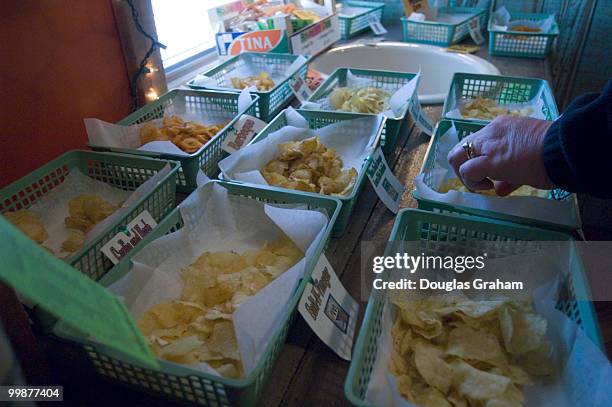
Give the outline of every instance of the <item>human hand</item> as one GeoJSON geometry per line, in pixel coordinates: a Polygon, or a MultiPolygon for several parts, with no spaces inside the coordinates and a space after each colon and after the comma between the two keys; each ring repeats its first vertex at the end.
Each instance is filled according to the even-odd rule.
{"type": "Polygon", "coordinates": [[[528,185],[541,189],[551,189],[553,185],[547,174],[543,161],[543,144],[546,132],[553,122],[524,117],[500,116],[479,131],[471,134],[463,139],[448,153],[448,160],[457,175],[469,190],[485,190],[495,188],[496,193],[501,196],[506,196],[522,185],[528,185]],[[465,142],[472,143],[473,158],[468,160],[466,152],[462,146],[465,142]]]}

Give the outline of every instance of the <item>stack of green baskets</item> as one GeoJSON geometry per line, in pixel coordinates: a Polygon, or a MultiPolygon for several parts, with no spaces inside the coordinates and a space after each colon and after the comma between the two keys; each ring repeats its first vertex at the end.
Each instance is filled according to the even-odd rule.
{"type": "MultiPolygon", "coordinates": [[[[239,379],[230,379],[196,370],[190,367],[159,360],[160,366],[158,370],[141,367],[138,363],[106,346],[94,341],[60,321],[54,328],[54,334],[64,340],[67,345],[82,351],[73,353],[82,355],[86,364],[92,366],[98,374],[106,378],[145,392],[151,392],[180,402],[208,406],[255,405],[282,347],[294,316],[297,305],[309,278],[303,278],[294,293],[280,322],[279,327],[260,358],[254,370],[246,377],[239,379]]],[[[337,199],[325,196],[310,196],[294,194],[266,187],[254,187],[218,181],[213,181],[228,190],[229,194],[246,197],[259,201],[276,204],[304,204],[310,209],[323,211],[328,216],[328,222],[323,238],[315,249],[315,255],[310,263],[305,266],[305,277],[309,276],[326,245],[333,225],[340,211],[340,203],[337,199]]],[[[125,258],[99,282],[107,287],[130,271],[130,258],[148,244],[166,234],[175,232],[185,224],[177,207],[125,258]]]]}
{"type": "Polygon", "coordinates": [[[129,212],[125,213],[93,239],[85,244],[65,261],[92,279],[97,280],[113,266],[112,262],[101,252],[101,248],[114,236],[121,231],[138,215],[146,209],[158,223],[175,207],[176,175],[179,167],[178,163],[133,156],[74,150],[62,155],[4,188],[0,192],[0,213],[28,208],[64,182],[66,176],[72,171],[77,170],[93,179],[104,182],[113,187],[129,191],[133,191],[169,164],[171,169],[150,192],[138,199],[129,212]]]}
{"type": "MultiPolygon", "coordinates": [[[[576,223],[570,226],[553,223],[549,223],[542,221],[510,215],[498,212],[477,209],[466,206],[455,205],[423,198],[415,189],[413,192],[413,196],[417,202],[419,209],[424,209],[436,212],[447,213],[475,215],[490,218],[500,219],[526,225],[534,225],[562,231],[569,232],[580,228],[580,214],[576,194],[571,194],[560,189],[556,189],[549,192],[548,199],[557,200],[563,200],[569,202],[575,215],[576,223]]],[[[425,174],[423,181],[429,188],[434,188],[432,178],[428,175],[433,170],[435,165],[437,152],[436,145],[438,141],[451,127],[454,123],[459,139],[479,130],[484,127],[484,124],[444,120],[441,120],[438,124],[426,154],[421,172],[425,174]]]]}
{"type": "Polygon", "coordinates": [[[551,89],[547,81],[542,79],[479,74],[455,73],[452,80],[450,88],[443,107],[443,118],[448,119],[480,123],[486,123],[490,120],[470,118],[458,119],[449,116],[449,112],[460,107],[462,103],[478,97],[492,99],[500,105],[530,102],[537,97],[541,103],[543,116],[547,120],[555,120],[559,115],[555,99],[551,89]]]}
{"type": "MultiPolygon", "coordinates": [[[[358,197],[365,184],[367,176],[366,173],[371,160],[369,156],[364,162],[361,169],[357,169],[358,175],[354,186],[349,195],[336,197],[342,202],[342,207],[335,224],[332,233],[332,237],[338,237],[342,236],[350,220],[350,218],[358,197]]],[[[304,117],[308,122],[309,128],[316,129],[335,123],[367,116],[363,114],[320,112],[304,110],[298,110],[298,113],[304,117]]],[[[262,140],[274,132],[288,125],[285,110],[273,120],[258,134],[254,138],[251,142],[251,144],[262,140]]],[[[300,191],[275,187],[268,187],[274,190],[283,191],[288,191],[294,194],[306,197],[314,197],[327,196],[322,194],[300,191]]],[[[384,118],[377,133],[374,146],[378,145],[384,126],[384,118]]]]}
{"type": "MultiPolygon", "coordinates": [[[[422,246],[433,247],[439,242],[446,242],[445,246],[459,254],[464,255],[472,253],[480,254],[485,247],[488,253],[491,251],[491,242],[518,241],[532,242],[528,245],[537,246],[537,241],[567,241],[572,239],[568,235],[543,229],[521,226],[510,223],[480,218],[437,214],[413,209],[404,209],[398,214],[388,242],[410,241],[419,242],[422,246]]],[[[373,290],[370,296],[355,348],[345,385],[345,394],[352,404],[358,406],[369,406],[366,400],[366,394],[372,370],[376,360],[379,338],[382,332],[382,317],[387,299],[386,292],[382,290],[373,290]]],[[[588,284],[580,264],[575,264],[571,267],[572,273],[568,282],[570,298],[559,301],[557,307],[580,326],[584,331],[599,347],[603,349],[601,334],[592,302],[578,299],[591,298],[588,284]]]]}
{"type": "Polygon", "coordinates": [[[380,22],[382,19],[385,3],[366,1],[344,1],[338,13],[340,27],[341,39],[345,40],[369,29],[369,20],[374,17],[380,22]]]}
{"type": "Polygon", "coordinates": [[[486,9],[471,7],[441,7],[438,11],[438,16],[437,21],[417,21],[411,20],[406,17],[401,18],[403,33],[403,41],[408,42],[422,43],[443,46],[448,46],[458,43],[469,35],[469,28],[468,23],[475,18],[479,19],[480,27],[483,27],[486,22],[486,9]]]}
{"type": "MultiPolygon", "coordinates": [[[[230,78],[234,77],[241,78],[246,75],[241,70],[246,64],[258,72],[266,72],[272,76],[284,77],[281,81],[274,84],[273,88],[268,91],[257,91],[251,92],[260,97],[257,103],[257,116],[266,122],[270,120],[289,104],[294,96],[289,83],[290,78],[285,71],[300,55],[273,53],[243,52],[202,74],[206,77],[211,78],[216,82],[216,86],[198,86],[195,78],[186,84],[193,89],[205,89],[205,88],[237,91],[231,86],[230,78]]],[[[296,72],[302,79],[306,80],[307,66],[305,62],[296,72]]]]}
{"type": "MultiPolygon", "coordinates": [[[[491,16],[488,23],[489,37],[489,54],[495,56],[504,56],[528,58],[545,58],[551,49],[556,38],[559,34],[559,29],[556,21],[548,32],[528,32],[508,30],[499,30],[493,23],[493,16],[491,16]]],[[[516,13],[512,13],[512,20],[542,21],[552,16],[550,14],[516,13]]]]}
{"type": "MultiPolygon", "coordinates": [[[[95,151],[110,151],[119,153],[143,156],[159,159],[177,161],[182,163],[176,180],[178,192],[190,192],[197,187],[197,175],[200,170],[209,177],[215,176],[218,172],[217,164],[226,154],[221,148],[224,140],[233,130],[235,124],[239,117],[238,100],[239,94],[231,92],[209,91],[202,91],[174,89],[121,120],[116,124],[127,126],[138,124],[170,115],[181,115],[186,113],[191,116],[200,115],[205,117],[207,113],[217,115],[226,115],[233,118],[211,140],[194,153],[182,155],[181,154],[161,153],[132,149],[92,145],[88,145],[95,151]]],[[[255,116],[256,111],[257,96],[251,95],[252,100],[247,109],[241,113],[255,116]]]]}
{"type": "MultiPolygon", "coordinates": [[[[327,98],[335,88],[340,87],[347,86],[347,77],[349,70],[354,75],[360,78],[364,78],[372,81],[372,86],[384,89],[392,93],[408,83],[417,74],[400,72],[346,68],[337,68],[317,89],[308,99],[309,102],[317,102],[324,98],[327,98]]],[[[381,137],[381,145],[385,153],[391,152],[395,148],[399,131],[408,111],[409,104],[407,102],[398,118],[387,118],[381,137]]],[[[359,116],[357,113],[347,113],[350,115],[359,116]]]]}

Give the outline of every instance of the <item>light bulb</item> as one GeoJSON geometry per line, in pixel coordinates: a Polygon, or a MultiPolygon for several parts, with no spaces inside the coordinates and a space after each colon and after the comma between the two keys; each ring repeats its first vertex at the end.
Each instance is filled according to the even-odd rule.
{"type": "Polygon", "coordinates": [[[146,99],[150,101],[156,100],[158,97],[158,95],[155,89],[154,88],[150,88],[148,92],[145,95],[146,99]]]}

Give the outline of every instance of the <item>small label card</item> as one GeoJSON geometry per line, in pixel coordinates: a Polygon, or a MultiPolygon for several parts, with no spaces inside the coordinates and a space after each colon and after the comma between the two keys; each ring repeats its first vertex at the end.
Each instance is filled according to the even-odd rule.
{"type": "Polygon", "coordinates": [[[158,225],[147,210],[145,210],[127,225],[125,230],[118,233],[101,248],[102,253],[106,255],[110,259],[113,264],[117,264],[124,257],[158,225]]]}
{"type": "Polygon", "coordinates": [[[249,144],[253,137],[261,131],[267,124],[263,121],[255,117],[249,115],[243,114],[236,122],[232,131],[225,139],[222,144],[221,148],[230,154],[232,154],[249,144]]]}
{"type": "Polygon", "coordinates": [[[472,39],[477,45],[481,45],[485,42],[485,38],[483,37],[480,22],[480,16],[474,16],[468,23],[468,24],[470,35],[472,39]]]}
{"type": "Polygon", "coordinates": [[[433,122],[425,112],[421,108],[420,101],[419,103],[417,92],[415,92],[412,97],[410,104],[409,110],[410,114],[418,128],[425,133],[430,136],[433,134],[433,122]]]}
{"type": "Polygon", "coordinates": [[[306,82],[302,77],[296,74],[289,79],[290,88],[301,103],[307,101],[311,94],[311,91],[308,86],[306,82]]]}
{"type": "Polygon", "coordinates": [[[350,295],[343,286],[325,255],[321,255],[311,277],[312,281],[307,284],[298,306],[298,310],[311,328],[323,342],[327,344],[337,355],[346,360],[351,360],[352,347],[358,313],[359,305],[350,295]]]}
{"type": "Polygon", "coordinates": [[[368,15],[368,23],[370,27],[374,34],[375,35],[382,35],[387,33],[388,32],[382,24],[379,18],[376,14],[372,13],[368,15]]]}
{"type": "Polygon", "coordinates": [[[401,199],[406,187],[396,178],[385,160],[384,154],[379,146],[374,153],[366,173],[379,197],[392,213],[398,213],[401,199]]]}

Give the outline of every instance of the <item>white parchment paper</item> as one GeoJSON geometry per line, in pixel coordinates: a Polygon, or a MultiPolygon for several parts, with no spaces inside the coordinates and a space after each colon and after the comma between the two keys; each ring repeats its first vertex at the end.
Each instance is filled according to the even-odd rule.
{"type": "Polygon", "coordinates": [[[62,244],[70,235],[70,230],[65,227],[64,219],[69,215],[69,200],[83,194],[97,195],[110,202],[119,205],[120,208],[89,231],[85,237],[85,243],[89,242],[96,237],[126,213],[130,211],[140,198],[151,191],[162,179],[171,170],[167,164],[163,169],[133,191],[128,191],[113,187],[106,183],[94,179],[82,173],[77,169],[73,169],[66,177],[63,183],[56,187],[41,199],[35,203],[28,209],[40,215],[49,238],[42,244],[51,249],[57,257],[66,258],[74,253],[62,251],[62,244]]]}
{"type": "Polygon", "coordinates": [[[334,148],[343,161],[343,169],[354,167],[360,174],[365,159],[375,150],[378,141],[377,133],[383,117],[378,115],[335,123],[315,130],[308,128],[308,123],[301,115],[290,107],[285,111],[288,125],[268,135],[265,139],[247,146],[219,162],[219,166],[225,179],[231,179],[259,184],[268,185],[260,172],[260,168],[264,167],[267,163],[278,156],[278,143],[290,141],[298,141],[315,136],[319,136],[321,141],[326,147],[334,148]]]}
{"type": "MultiPolygon", "coordinates": [[[[244,302],[233,314],[233,322],[240,352],[246,374],[253,370],[269,342],[280,326],[282,317],[300,278],[304,276],[306,262],[314,260],[315,250],[323,236],[328,220],[320,211],[308,210],[302,205],[289,205],[274,206],[244,197],[229,195],[226,189],[214,183],[207,183],[196,190],[179,206],[186,225],[176,232],[157,239],[141,251],[134,257],[131,271],[108,288],[122,298],[132,315],[137,319],[150,307],[158,303],[179,298],[183,287],[183,282],[180,276],[181,269],[191,264],[205,251],[222,251],[233,250],[240,253],[250,249],[260,249],[264,243],[279,237],[282,230],[305,253],[305,257],[255,295],[244,302]]],[[[214,371],[206,364],[198,364],[195,368],[205,371],[214,371]]]]}
{"type": "Polygon", "coordinates": [[[580,218],[571,200],[554,200],[530,196],[510,196],[506,197],[488,196],[475,193],[450,190],[445,193],[438,192],[441,184],[446,180],[457,177],[450,165],[447,158],[449,152],[459,141],[456,129],[453,126],[434,144],[436,159],[433,169],[425,169],[426,173],[419,174],[415,180],[415,188],[422,198],[475,209],[492,211],[562,225],[573,228],[580,228],[581,224],[580,218]],[[429,178],[429,185],[424,182],[426,174],[429,178]]]}
{"type": "MultiPolygon", "coordinates": [[[[141,145],[140,138],[140,130],[144,123],[128,126],[119,125],[92,118],[86,118],[84,121],[90,146],[122,148],[184,156],[189,156],[190,154],[180,149],[170,141],[154,141],[141,145]]],[[[207,125],[217,124],[230,121],[247,109],[252,101],[249,91],[245,89],[240,94],[238,100],[238,114],[225,110],[220,106],[208,111],[193,108],[191,104],[187,104],[184,97],[176,97],[171,105],[167,106],[164,111],[165,116],[176,115],[187,121],[193,121],[207,125]]],[[[150,121],[157,126],[161,126],[163,118],[150,121]]]]}
{"type": "MultiPolygon", "coordinates": [[[[604,407],[612,405],[612,394],[609,390],[612,385],[612,368],[607,358],[576,324],[555,307],[559,284],[557,280],[553,279],[544,284],[534,292],[534,310],[546,319],[548,324],[546,336],[553,346],[553,358],[558,366],[558,375],[543,379],[535,377],[535,386],[522,386],[526,407],[554,406],[559,407],[573,407],[577,406],[604,407]]],[[[402,397],[397,388],[396,378],[388,370],[392,347],[391,329],[398,309],[387,300],[382,315],[382,331],[378,341],[376,357],[366,394],[366,400],[373,406],[417,407],[402,397]]],[[[512,256],[505,261],[512,262],[512,256]]]]}
{"type": "MultiPolygon", "coordinates": [[[[387,83],[378,83],[371,79],[366,77],[361,77],[348,70],[345,86],[351,88],[376,87],[388,91],[391,95],[389,99],[389,108],[381,113],[388,118],[398,119],[403,117],[414,94],[419,83],[421,74],[420,70],[410,81],[403,85],[387,83]]],[[[307,101],[302,103],[301,108],[309,110],[316,110],[337,111],[332,106],[330,100],[331,91],[340,85],[337,82],[324,97],[318,100],[307,101]]]]}

